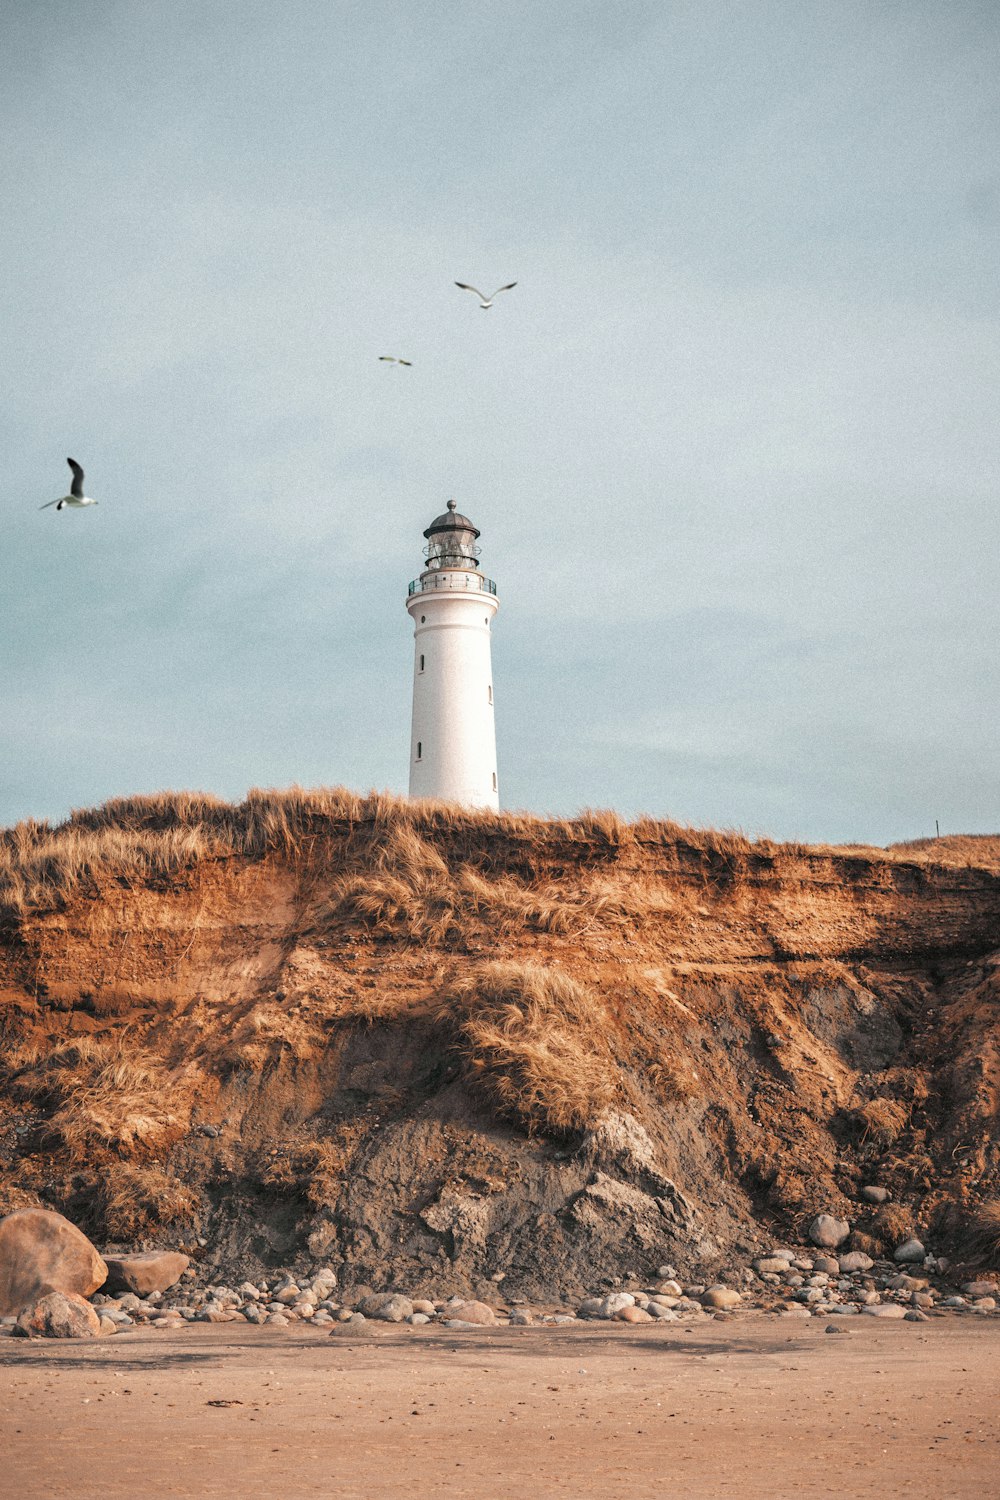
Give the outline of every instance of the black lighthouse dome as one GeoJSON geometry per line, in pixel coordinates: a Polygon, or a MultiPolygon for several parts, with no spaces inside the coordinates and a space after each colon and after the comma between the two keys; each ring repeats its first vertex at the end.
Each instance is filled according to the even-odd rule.
{"type": "Polygon", "coordinates": [[[429,568],[466,568],[478,569],[479,559],[476,543],[480,533],[469,518],[458,512],[456,502],[450,499],[444,513],[435,518],[423,534],[427,540],[426,557],[429,568]]]}

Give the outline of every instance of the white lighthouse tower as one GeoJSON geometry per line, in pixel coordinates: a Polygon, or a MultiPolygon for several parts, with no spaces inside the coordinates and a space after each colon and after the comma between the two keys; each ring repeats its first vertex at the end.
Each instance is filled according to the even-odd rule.
{"type": "Polygon", "coordinates": [[[498,608],[495,583],[480,572],[477,540],[480,534],[471,521],[457,511],[454,499],[424,532],[426,565],[419,578],[410,583],[407,608],[414,622],[415,647],[409,792],[412,797],[427,797],[492,809],[499,807],[490,638],[491,623],[498,608]]]}

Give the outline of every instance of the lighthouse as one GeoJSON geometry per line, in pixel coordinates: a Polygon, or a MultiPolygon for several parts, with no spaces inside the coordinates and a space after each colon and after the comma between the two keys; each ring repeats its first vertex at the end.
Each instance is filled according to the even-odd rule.
{"type": "Polygon", "coordinates": [[[414,622],[415,638],[409,796],[441,799],[473,807],[499,809],[490,633],[498,602],[495,583],[480,572],[478,542],[480,532],[452,501],[424,532],[426,568],[409,586],[407,608],[414,622]]]}

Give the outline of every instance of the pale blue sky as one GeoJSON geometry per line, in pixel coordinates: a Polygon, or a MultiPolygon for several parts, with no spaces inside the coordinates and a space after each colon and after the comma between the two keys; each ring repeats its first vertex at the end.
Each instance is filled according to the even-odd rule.
{"type": "Polygon", "coordinates": [[[253,783],[406,787],[412,641],[404,591],[421,564],[422,530],[452,494],[482,529],[484,567],[501,588],[493,655],[504,804],[565,813],[590,804],[795,837],[876,840],[1000,827],[997,692],[1000,313],[1000,13],[992,3],[504,3],[120,3],[58,0],[4,9],[0,47],[3,600],[0,821],[47,816],[125,792],[192,786],[238,798],[253,783]],[[97,510],[58,514],[36,508],[65,490],[67,453],[84,463],[97,510]],[[484,314],[453,280],[520,285],[484,314]],[[411,371],[378,364],[382,352],[413,359],[411,371]]]}

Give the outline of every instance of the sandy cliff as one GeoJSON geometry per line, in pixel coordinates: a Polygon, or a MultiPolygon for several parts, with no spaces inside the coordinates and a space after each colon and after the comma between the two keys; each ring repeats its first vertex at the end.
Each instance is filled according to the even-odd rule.
{"type": "Polygon", "coordinates": [[[966,1259],[990,1260],[1000,1239],[998,1007],[1000,1003],[1000,879],[995,841],[894,852],[784,846],[599,815],[570,822],[476,815],[337,793],[258,794],[238,809],[201,798],[131,799],[76,817],[57,831],[27,824],[4,835],[0,951],[0,1211],[34,1202],[61,1209],[104,1244],[181,1242],[228,1276],[311,1257],[343,1266],[342,1281],[435,1291],[576,1292],[670,1261],[691,1273],[794,1232],[819,1209],[849,1218],[857,1248],[891,1247],[914,1228],[966,1259]],[[876,1181],[890,1188],[888,1204],[863,1204],[859,1187],[876,1181]]]}

